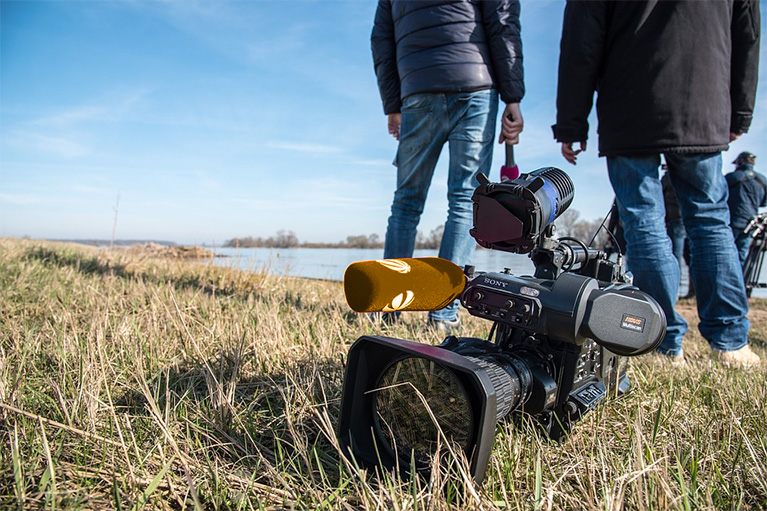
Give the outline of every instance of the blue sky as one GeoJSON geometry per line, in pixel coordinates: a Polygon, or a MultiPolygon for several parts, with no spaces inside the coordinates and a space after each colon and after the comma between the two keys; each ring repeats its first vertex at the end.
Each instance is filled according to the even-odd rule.
{"type": "MultiPolygon", "coordinates": [[[[235,236],[271,236],[281,229],[294,231],[301,241],[341,241],[349,235],[384,233],[394,186],[393,158],[397,143],[388,135],[373,71],[369,39],[375,7],[374,0],[283,0],[197,1],[122,0],[74,1],[0,0],[0,236],[47,238],[110,238],[117,208],[117,239],[158,239],[186,243],[221,243],[235,236]]],[[[527,93],[522,105],[526,126],[515,152],[522,172],[553,165],[570,172],[577,190],[573,207],[589,220],[604,217],[613,198],[603,160],[596,157],[596,133],[590,135],[589,148],[574,168],[564,161],[549,129],[555,118],[556,73],[563,0],[525,0],[521,8],[527,93]]],[[[724,161],[747,149],[767,160],[767,92],[764,78],[759,83],[756,117],[750,133],[733,144],[724,161]]],[[[425,234],[444,222],[446,213],[445,155],[437,170],[420,228],[425,234]]],[[[496,178],[504,153],[497,145],[492,177],[496,178]]],[[[765,44],[763,38],[761,70],[765,70],[765,44]]]]}

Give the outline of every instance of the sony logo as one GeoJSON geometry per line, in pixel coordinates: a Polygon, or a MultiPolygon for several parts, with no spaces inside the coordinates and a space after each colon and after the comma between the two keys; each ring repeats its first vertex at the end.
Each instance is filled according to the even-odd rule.
{"type": "Polygon", "coordinates": [[[485,277],[484,279],[484,283],[487,284],[497,287],[501,287],[505,288],[508,284],[509,283],[505,282],[485,277]]]}

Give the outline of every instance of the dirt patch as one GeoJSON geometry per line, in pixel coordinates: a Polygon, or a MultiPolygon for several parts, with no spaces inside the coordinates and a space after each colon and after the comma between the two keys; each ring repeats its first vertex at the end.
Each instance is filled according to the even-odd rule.
{"type": "Polygon", "coordinates": [[[174,259],[211,259],[216,257],[215,253],[201,247],[191,246],[166,246],[154,243],[145,243],[147,244],[133,245],[126,251],[133,255],[138,255],[146,257],[152,257],[174,259]]]}

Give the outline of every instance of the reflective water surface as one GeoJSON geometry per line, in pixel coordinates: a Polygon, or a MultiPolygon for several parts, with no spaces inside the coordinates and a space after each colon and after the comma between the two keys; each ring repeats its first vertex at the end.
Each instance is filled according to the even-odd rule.
{"type": "MultiPolygon", "coordinates": [[[[382,249],[308,248],[274,249],[268,248],[219,248],[211,249],[219,256],[213,261],[216,265],[252,271],[267,271],[273,274],[338,281],[342,281],[344,271],[348,265],[356,261],[376,259],[382,258],[382,249]]],[[[477,249],[474,255],[474,265],[478,271],[500,271],[508,267],[514,275],[533,275],[534,268],[527,255],[512,254],[494,250],[477,249]]],[[[682,270],[679,295],[684,296],[688,288],[688,271],[686,265],[682,270]]],[[[414,257],[437,257],[437,250],[416,250],[414,257]]],[[[767,298],[767,289],[755,289],[751,295],[756,298],[767,298]]],[[[762,274],[762,282],[767,281],[767,268],[762,274]]]]}

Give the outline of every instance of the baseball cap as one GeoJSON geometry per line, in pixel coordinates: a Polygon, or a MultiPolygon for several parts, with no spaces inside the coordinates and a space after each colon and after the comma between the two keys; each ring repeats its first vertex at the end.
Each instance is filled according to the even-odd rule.
{"type": "Polygon", "coordinates": [[[748,162],[753,163],[756,157],[753,153],[746,151],[740,153],[736,159],[731,163],[736,164],[744,162],[748,162]]]}

